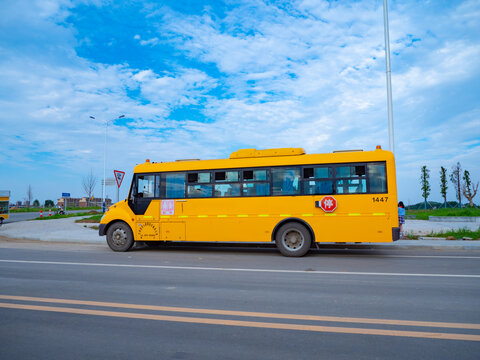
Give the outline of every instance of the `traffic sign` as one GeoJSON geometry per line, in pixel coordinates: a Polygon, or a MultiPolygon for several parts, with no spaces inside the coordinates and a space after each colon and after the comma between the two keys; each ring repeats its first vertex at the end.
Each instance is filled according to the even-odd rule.
{"type": "Polygon", "coordinates": [[[337,205],[337,203],[336,199],[332,196],[325,196],[319,203],[319,207],[326,212],[330,213],[332,212],[336,209],[337,205]]]}
{"type": "Polygon", "coordinates": [[[125,174],[125,172],[116,170],[114,170],[114,172],[115,178],[117,182],[118,188],[120,188],[122,182],[125,174]]]}
{"type": "Polygon", "coordinates": [[[65,198],[70,198],[71,194],[69,193],[62,193],[62,197],[65,198]]]}
{"type": "Polygon", "coordinates": [[[103,187],[103,185],[107,186],[111,186],[115,185],[115,179],[113,178],[107,178],[104,180],[103,178],[101,182],[103,187]]]}

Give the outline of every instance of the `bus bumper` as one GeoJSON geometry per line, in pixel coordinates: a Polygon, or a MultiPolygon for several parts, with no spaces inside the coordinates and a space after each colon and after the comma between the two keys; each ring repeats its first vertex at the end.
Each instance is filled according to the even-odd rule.
{"type": "Polygon", "coordinates": [[[103,236],[106,235],[105,228],[106,228],[106,224],[100,224],[99,227],[99,236],[103,236]]]}
{"type": "Polygon", "coordinates": [[[395,241],[399,240],[400,238],[400,229],[399,227],[396,227],[392,228],[392,240],[395,241]]]}

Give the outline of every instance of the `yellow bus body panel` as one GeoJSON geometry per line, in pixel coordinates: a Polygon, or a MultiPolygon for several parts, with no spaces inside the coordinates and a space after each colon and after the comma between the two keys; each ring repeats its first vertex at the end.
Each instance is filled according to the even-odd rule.
{"type": "Polygon", "coordinates": [[[393,155],[390,151],[379,150],[364,152],[350,152],[302,155],[301,150],[293,149],[293,155],[283,156],[269,156],[261,155],[250,158],[242,158],[245,153],[239,152],[233,159],[211,160],[195,160],[161,163],[146,163],[135,166],[134,173],[146,173],[209,170],[316,164],[334,164],[364,162],[386,162],[388,194],[341,194],[331,195],[337,200],[337,208],[330,214],[315,206],[315,202],[320,200],[326,195],[274,196],[218,198],[189,198],[175,199],[175,215],[161,215],[161,199],[152,199],[144,215],[134,215],[126,200],[113,205],[102,219],[101,224],[109,224],[118,220],[126,222],[131,228],[136,241],[156,241],[249,242],[271,242],[273,232],[277,225],[286,219],[301,219],[312,229],[315,242],[392,242],[392,228],[398,227],[398,218],[395,165],[393,155]]]}

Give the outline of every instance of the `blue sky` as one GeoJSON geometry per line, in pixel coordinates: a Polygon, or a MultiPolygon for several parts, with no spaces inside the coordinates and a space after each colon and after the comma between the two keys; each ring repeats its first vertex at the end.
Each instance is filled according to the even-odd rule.
{"type": "MultiPolygon", "coordinates": [[[[85,195],[80,182],[92,170],[100,179],[103,175],[104,120],[112,120],[108,130],[107,175],[113,177],[113,169],[127,171],[121,193],[125,197],[134,165],[145,160],[165,161],[183,158],[225,158],[238,148],[303,147],[310,153],[347,149],[374,149],[378,143],[386,150],[388,143],[382,1],[181,1],[78,1],[74,0],[2,1],[0,24],[0,189],[12,190],[12,200],[25,200],[28,185],[32,185],[34,198],[55,200],[65,191],[78,198],[85,195]],[[123,113],[126,118],[113,120],[123,113]]],[[[477,182],[480,174],[480,1],[389,1],[393,102],[399,199],[411,204],[422,200],[419,179],[422,164],[431,169],[432,200],[440,201],[438,173],[441,165],[449,170],[458,160],[477,182]]],[[[117,191],[111,186],[106,193],[113,197],[117,191]]],[[[94,193],[101,197],[101,187],[98,183],[94,193]]],[[[454,200],[453,185],[447,199],[454,200]]]]}

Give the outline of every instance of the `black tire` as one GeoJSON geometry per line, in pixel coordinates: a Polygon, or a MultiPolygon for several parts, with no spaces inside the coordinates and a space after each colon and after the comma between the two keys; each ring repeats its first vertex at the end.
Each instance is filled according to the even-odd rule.
{"type": "Polygon", "coordinates": [[[295,222],[290,222],[283,225],[278,229],[275,239],[276,245],[282,255],[289,257],[300,257],[305,255],[309,250],[311,245],[312,239],[310,233],[305,226],[295,222]]]}
{"type": "Polygon", "coordinates": [[[116,222],[109,226],[107,233],[107,243],[110,248],[114,251],[119,252],[124,252],[129,250],[133,246],[134,242],[132,231],[128,225],[122,222],[116,222]]]}

